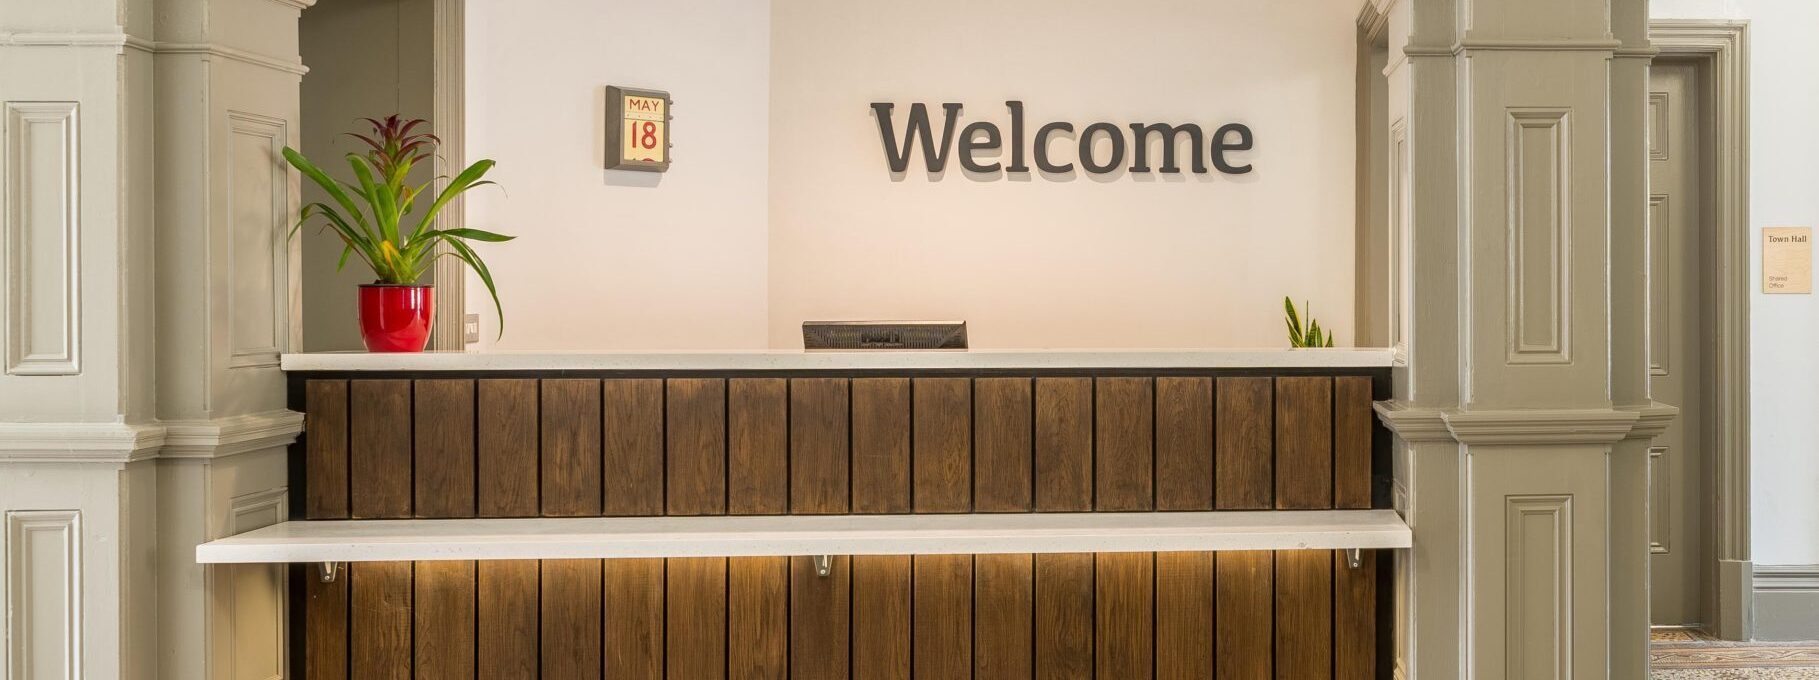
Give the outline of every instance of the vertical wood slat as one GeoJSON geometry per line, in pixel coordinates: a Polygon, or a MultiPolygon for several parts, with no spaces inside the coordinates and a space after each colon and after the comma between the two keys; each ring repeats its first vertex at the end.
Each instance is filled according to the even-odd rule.
{"type": "Polygon", "coordinates": [[[844,514],[850,510],[849,414],[849,382],[842,378],[797,378],[790,381],[790,457],[789,509],[794,514],[844,514]]]}
{"type": "Polygon", "coordinates": [[[598,680],[602,675],[602,559],[552,559],[541,561],[541,602],[540,606],[541,678],[569,680],[598,680]]]}
{"type": "Polygon", "coordinates": [[[352,518],[409,518],[412,513],[412,485],[411,381],[395,379],[359,379],[349,381],[349,420],[350,509],[352,518]]]}
{"type": "Polygon", "coordinates": [[[1029,512],[1033,506],[1033,404],[1032,381],[1027,378],[976,378],[974,382],[974,412],[973,491],[975,512],[1029,512]]]}
{"type": "Polygon", "coordinates": [[[545,379],[541,384],[542,455],[541,460],[541,513],[546,516],[592,516],[602,514],[601,392],[600,381],[584,379],[545,379]]]}
{"type": "Polygon", "coordinates": [[[780,378],[735,378],[728,382],[728,512],[732,514],[781,514],[788,510],[788,382],[780,378]]]}
{"type": "Polygon", "coordinates": [[[852,492],[852,512],[857,513],[902,514],[910,512],[910,412],[910,381],[906,378],[856,378],[851,382],[852,492]]]}
{"type": "Polygon", "coordinates": [[[344,519],[349,516],[348,419],[348,382],[341,380],[309,380],[306,384],[306,419],[305,426],[307,495],[305,501],[305,516],[309,519],[344,519]]]}
{"type": "Polygon", "coordinates": [[[1276,381],[1275,466],[1275,504],[1278,509],[1329,509],[1333,507],[1333,480],[1332,379],[1328,377],[1281,377],[1276,381]]]}
{"type": "Polygon", "coordinates": [[[1156,645],[1155,680],[1213,679],[1215,670],[1213,657],[1215,628],[1214,553],[1208,552],[1156,553],[1156,645]]]}
{"type": "Polygon", "coordinates": [[[1212,378],[1200,377],[1163,377],[1156,380],[1156,504],[1158,510],[1201,511],[1213,509],[1214,409],[1212,378]]]}
{"type": "Polygon", "coordinates": [[[475,385],[473,380],[416,380],[414,390],[414,514],[420,518],[470,518],[476,514],[475,405],[475,385]]]}
{"type": "Polygon", "coordinates": [[[911,557],[906,555],[868,555],[852,557],[852,667],[854,680],[909,680],[911,665],[911,557]]]}
{"type": "MultiPolygon", "coordinates": [[[[306,680],[346,680],[348,669],[349,579],[344,571],[333,581],[326,583],[315,577],[316,565],[299,565],[309,572],[300,578],[293,574],[293,584],[301,580],[304,589],[306,626],[304,636],[304,676],[306,680]]],[[[312,407],[319,402],[311,401],[312,407]]]]}
{"type": "Polygon", "coordinates": [[[975,621],[974,678],[1033,678],[1035,660],[1033,656],[1035,616],[1034,556],[1026,554],[976,555],[974,562],[974,601],[975,621]]]}
{"type": "Polygon", "coordinates": [[[458,680],[476,678],[476,574],[474,561],[426,561],[412,564],[415,571],[413,609],[414,617],[415,679],[420,680],[458,680]]]}
{"type": "Polygon", "coordinates": [[[1155,590],[1154,553],[1098,553],[1096,557],[1095,623],[1096,627],[1096,677],[1102,680],[1121,680],[1127,678],[1152,678],[1154,673],[1155,641],[1155,590]]]}
{"type": "Polygon", "coordinates": [[[1334,504],[1336,508],[1355,509],[1369,509],[1372,504],[1372,460],[1373,408],[1371,396],[1371,378],[1359,376],[1342,376],[1334,379],[1334,504]]]}
{"type": "Polygon", "coordinates": [[[973,555],[917,555],[912,558],[913,575],[912,668],[914,680],[968,680],[972,679],[973,605],[973,555]]]}
{"type": "Polygon", "coordinates": [[[477,515],[481,517],[533,517],[539,513],[539,405],[538,381],[533,379],[484,379],[476,382],[477,407],[476,448],[477,486],[476,491],[477,515]]]}
{"type": "Polygon", "coordinates": [[[1274,678],[1273,621],[1267,613],[1273,610],[1274,553],[1265,551],[1226,551],[1214,553],[1216,598],[1215,665],[1219,680],[1270,680],[1274,678]]]}
{"type": "Polygon", "coordinates": [[[1275,553],[1275,619],[1276,677],[1281,680],[1331,680],[1333,672],[1333,573],[1334,563],[1333,550],[1286,550],[1275,553]]]}
{"type": "Polygon", "coordinates": [[[611,680],[657,680],[664,677],[665,649],[664,631],[665,615],[666,562],[660,558],[614,559],[604,561],[604,589],[600,599],[602,609],[608,614],[602,636],[594,639],[603,641],[605,677],[611,680]]]}
{"type": "Polygon", "coordinates": [[[361,680],[408,680],[412,675],[412,566],[410,562],[352,562],[347,564],[350,587],[348,639],[350,678],[361,680]]]}
{"type": "Polygon", "coordinates": [[[673,558],[668,561],[667,586],[667,629],[664,637],[668,648],[666,667],[668,680],[721,680],[727,676],[727,561],[722,557],[673,558]]]}
{"type": "Polygon", "coordinates": [[[811,557],[790,557],[789,667],[791,680],[846,680],[850,669],[851,557],[833,556],[829,576],[818,576],[811,557]]]}
{"type": "Polygon", "coordinates": [[[972,506],[972,410],[971,378],[917,378],[912,381],[912,510],[918,513],[968,513],[972,506]]]}
{"type": "Polygon", "coordinates": [[[539,622],[540,566],[535,560],[489,560],[476,563],[476,648],[478,680],[512,680],[535,676],[539,673],[541,644],[539,622]]]}
{"type": "Polygon", "coordinates": [[[1100,378],[1096,381],[1094,483],[1096,491],[1094,509],[1102,511],[1139,511],[1154,509],[1153,464],[1153,422],[1154,410],[1152,381],[1148,378],[1100,378]]]}
{"type": "Polygon", "coordinates": [[[1093,471],[1093,411],[1092,378],[1038,378],[1035,382],[1035,507],[1041,512],[1086,511],[1092,509],[1093,471]]]}
{"type": "Polygon", "coordinates": [[[717,515],[726,513],[727,452],[726,437],[726,385],[723,379],[691,379],[668,380],[667,431],[667,515],[717,515]]]}
{"type": "Polygon", "coordinates": [[[1216,444],[1215,475],[1215,509],[1270,509],[1273,505],[1273,411],[1271,378],[1261,377],[1224,377],[1217,380],[1215,439],[1216,444]]]}
{"type": "Polygon", "coordinates": [[[1086,680],[1094,677],[1095,618],[1094,603],[1094,555],[1081,553],[1039,554],[1035,556],[1035,605],[1036,611],[1034,660],[1037,680],[1086,680]]]}
{"type": "Polygon", "coordinates": [[[1361,566],[1355,570],[1349,567],[1344,551],[1333,551],[1334,597],[1334,676],[1336,680],[1371,680],[1376,675],[1376,574],[1379,555],[1368,551],[1364,553],[1361,566]]]}
{"type": "Polygon", "coordinates": [[[609,472],[602,484],[604,498],[600,501],[603,514],[618,516],[651,516],[665,514],[665,398],[664,381],[657,379],[613,379],[602,381],[602,403],[599,409],[604,469],[609,472]]]}
{"type": "Polygon", "coordinates": [[[789,618],[789,557],[743,557],[728,559],[727,665],[730,680],[784,680],[788,672],[787,650],[789,618]]]}

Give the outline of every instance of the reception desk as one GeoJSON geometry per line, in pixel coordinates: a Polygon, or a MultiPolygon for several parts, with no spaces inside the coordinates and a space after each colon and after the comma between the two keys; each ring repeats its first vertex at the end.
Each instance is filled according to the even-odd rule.
{"type": "Polygon", "coordinates": [[[1372,418],[1372,399],[1387,396],[1390,354],[1384,350],[1078,352],[307,354],[283,356],[294,409],[306,413],[306,433],[292,449],[291,523],[203,546],[204,562],[301,561],[291,572],[295,678],[912,678],[1385,678],[1390,601],[1381,548],[1407,547],[1408,529],[1388,508],[1388,439],[1372,418]]]}

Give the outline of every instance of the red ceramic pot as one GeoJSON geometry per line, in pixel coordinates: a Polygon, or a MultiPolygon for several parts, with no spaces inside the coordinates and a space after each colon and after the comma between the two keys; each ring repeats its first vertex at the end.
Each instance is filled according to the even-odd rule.
{"type": "Polygon", "coordinates": [[[432,286],[381,284],[365,284],[359,288],[359,322],[364,343],[369,352],[421,352],[425,347],[430,333],[433,310],[432,286]]]}

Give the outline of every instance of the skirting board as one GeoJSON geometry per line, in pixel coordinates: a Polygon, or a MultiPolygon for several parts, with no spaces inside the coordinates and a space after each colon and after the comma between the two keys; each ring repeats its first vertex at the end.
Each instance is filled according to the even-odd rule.
{"type": "Polygon", "coordinates": [[[1764,565],[1755,567],[1754,612],[1754,637],[1759,640],[1776,641],[1807,641],[1819,638],[1819,565],[1764,565]]]}

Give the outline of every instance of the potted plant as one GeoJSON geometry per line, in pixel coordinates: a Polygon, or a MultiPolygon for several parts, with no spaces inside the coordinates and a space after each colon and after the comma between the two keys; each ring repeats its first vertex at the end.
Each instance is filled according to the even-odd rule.
{"type": "Polygon", "coordinates": [[[419,352],[425,347],[430,332],[433,309],[432,287],[417,283],[435,260],[434,245],[448,243],[449,254],[470,266],[485,285],[504,321],[491,272],[467,241],[502,242],[515,238],[479,229],[436,229],[436,215],[454,198],[475,187],[494,183],[482,179],[495,163],[490,158],[477,161],[459,173],[426,207],[421,200],[431,184],[409,185],[405,179],[415,164],[432,156],[439,139],[429,133],[412,133],[426,121],[392,115],[382,120],[364,119],[372,126],[372,136],[348,133],[370,147],[366,153],[350,153],[345,156],[356,182],[334,179],[290,146],[283,149],[283,157],[330,196],[331,202],[315,202],[304,206],[292,234],[313,218],[320,218],[345,244],[337,269],[345,266],[351,255],[357,255],[375,273],[375,282],[360,286],[358,303],[361,334],[369,352],[419,352]]]}
{"type": "Polygon", "coordinates": [[[1285,318],[1289,338],[1292,348],[1329,348],[1334,346],[1332,336],[1322,330],[1318,322],[1311,316],[1311,303],[1305,303],[1308,323],[1304,329],[1301,317],[1291,299],[1284,296],[1285,318]]]}

